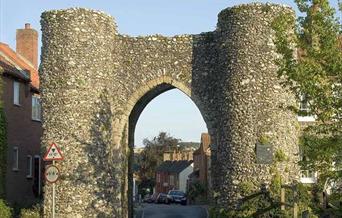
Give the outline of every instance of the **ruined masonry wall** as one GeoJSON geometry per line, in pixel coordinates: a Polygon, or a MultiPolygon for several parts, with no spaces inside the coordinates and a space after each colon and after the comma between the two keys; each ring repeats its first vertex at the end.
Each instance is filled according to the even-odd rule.
{"type": "MultiPolygon", "coordinates": [[[[217,202],[223,206],[233,207],[240,196],[239,185],[247,181],[258,185],[263,182],[268,182],[272,176],[269,165],[256,164],[254,147],[260,137],[266,135],[276,150],[281,148],[288,157],[287,163],[276,166],[287,181],[295,180],[298,169],[296,163],[298,159],[296,116],[284,108],[294,103],[294,97],[280,87],[274,63],[276,55],[272,39],[271,21],[281,12],[291,10],[287,7],[276,5],[249,4],[223,10],[219,15],[218,27],[215,31],[196,35],[132,37],[118,34],[113,18],[101,12],[79,8],[44,12],[41,20],[43,35],[42,59],[40,69],[44,123],[43,146],[47,146],[52,140],[62,148],[66,160],[56,162],[61,172],[61,178],[57,184],[57,217],[125,217],[129,215],[128,193],[129,175],[128,177],[129,136],[133,134],[128,120],[137,120],[144,106],[151,98],[172,87],[178,88],[190,97],[201,111],[212,139],[212,190],[218,197],[217,202]]],[[[45,185],[44,212],[46,217],[51,217],[51,185],[45,185]]]]}

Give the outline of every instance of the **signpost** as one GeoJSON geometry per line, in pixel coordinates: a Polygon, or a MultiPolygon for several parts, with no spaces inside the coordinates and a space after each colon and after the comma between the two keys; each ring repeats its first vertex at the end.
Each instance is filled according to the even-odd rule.
{"type": "Polygon", "coordinates": [[[52,165],[51,165],[47,167],[45,171],[45,177],[46,181],[48,181],[50,183],[54,183],[58,180],[59,174],[59,170],[56,166],[52,165]]]}
{"type": "Polygon", "coordinates": [[[48,161],[63,160],[63,158],[62,154],[60,150],[55,143],[52,143],[45,154],[43,158],[45,160],[43,161],[48,161]]]}
{"type": "Polygon", "coordinates": [[[52,143],[45,154],[43,158],[44,161],[52,161],[52,165],[48,166],[45,171],[45,178],[47,182],[52,183],[52,218],[55,218],[55,183],[58,179],[59,175],[59,170],[55,165],[55,161],[58,160],[62,160],[64,159],[60,149],[58,147],[55,143],[52,143]]]}

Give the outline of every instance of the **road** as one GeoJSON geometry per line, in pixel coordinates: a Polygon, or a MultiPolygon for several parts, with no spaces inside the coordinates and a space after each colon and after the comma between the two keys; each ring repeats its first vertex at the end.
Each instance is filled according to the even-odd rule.
{"type": "Polygon", "coordinates": [[[185,206],[179,205],[170,204],[172,205],[158,204],[144,204],[142,209],[138,212],[136,218],[208,218],[207,212],[204,208],[200,206],[195,206],[189,205],[185,206]]]}

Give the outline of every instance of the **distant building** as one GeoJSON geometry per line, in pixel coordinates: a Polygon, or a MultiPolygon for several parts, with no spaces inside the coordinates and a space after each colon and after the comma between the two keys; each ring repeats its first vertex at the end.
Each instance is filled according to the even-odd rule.
{"type": "MultiPolygon", "coordinates": [[[[318,176],[317,172],[310,170],[301,170],[300,175],[300,182],[303,183],[308,184],[312,184],[317,182],[317,178],[318,176]]],[[[297,118],[302,130],[308,126],[312,125],[314,124],[316,120],[315,116],[312,115],[308,116],[298,115],[297,118]]],[[[300,112],[300,114],[304,114],[310,111],[309,104],[309,103],[305,95],[301,95],[298,107],[300,112]]],[[[304,160],[305,158],[305,154],[301,152],[301,159],[304,160]]]]}
{"type": "Polygon", "coordinates": [[[132,183],[133,188],[132,189],[133,201],[136,202],[139,200],[139,183],[141,182],[141,178],[139,177],[139,173],[140,169],[139,162],[141,159],[141,154],[144,150],[144,147],[134,147],[133,154],[132,173],[133,174],[132,183]]]}
{"type": "Polygon", "coordinates": [[[211,156],[210,149],[210,137],[208,133],[202,133],[201,136],[201,140],[200,147],[193,153],[194,163],[194,171],[192,175],[194,181],[195,180],[200,181],[203,185],[207,185],[209,180],[208,175],[209,168],[210,162],[210,154],[211,156]]]}
{"type": "Polygon", "coordinates": [[[185,160],[189,160],[187,161],[193,160],[193,154],[194,148],[190,148],[192,147],[185,149],[179,149],[179,148],[171,150],[165,151],[163,154],[163,161],[172,161],[185,160]]]}
{"type": "Polygon", "coordinates": [[[17,30],[16,41],[16,51],[14,51],[6,44],[0,42],[0,70],[2,77],[2,97],[3,107],[7,125],[7,166],[5,178],[5,184],[6,200],[13,205],[14,203],[25,206],[34,203],[41,194],[43,168],[40,153],[41,144],[39,139],[42,135],[41,112],[39,85],[39,80],[37,68],[38,64],[38,35],[37,31],[31,28],[29,24],[25,24],[25,28],[17,30]]]}
{"type": "Polygon", "coordinates": [[[134,147],[133,151],[134,149],[134,154],[139,154],[144,151],[145,148],[143,147],[134,147]]]}
{"type": "Polygon", "coordinates": [[[186,192],[188,177],[193,171],[193,163],[192,161],[184,160],[181,160],[177,161],[165,161],[159,166],[158,167],[156,171],[156,186],[155,188],[157,193],[166,193],[170,190],[174,189],[179,190],[186,192]]]}

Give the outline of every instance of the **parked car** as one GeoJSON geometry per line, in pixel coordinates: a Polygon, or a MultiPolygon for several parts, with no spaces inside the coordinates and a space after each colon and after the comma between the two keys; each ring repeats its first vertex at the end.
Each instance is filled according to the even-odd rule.
{"type": "Polygon", "coordinates": [[[169,202],[169,201],[166,194],[164,193],[160,193],[157,198],[156,197],[155,203],[160,204],[158,203],[163,203],[168,204],[169,202]]]}
{"type": "Polygon", "coordinates": [[[143,200],[143,202],[150,203],[154,203],[156,200],[158,196],[158,193],[155,193],[151,195],[146,195],[143,200]]]}
{"type": "Polygon", "coordinates": [[[167,198],[169,202],[174,203],[179,203],[183,205],[186,205],[187,204],[187,200],[186,195],[183,191],[177,190],[170,190],[167,195],[167,198]]]}

